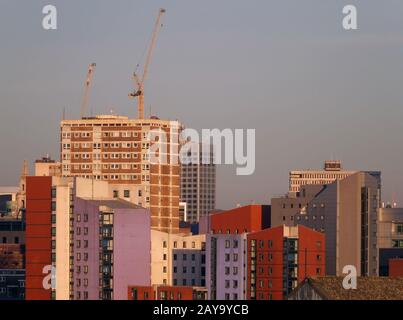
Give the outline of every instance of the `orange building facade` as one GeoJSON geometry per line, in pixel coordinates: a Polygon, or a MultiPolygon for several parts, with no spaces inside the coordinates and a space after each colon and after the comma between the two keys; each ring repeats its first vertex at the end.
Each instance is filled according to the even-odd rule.
{"type": "Polygon", "coordinates": [[[46,289],[43,284],[45,276],[44,272],[45,266],[52,266],[52,250],[51,246],[52,240],[52,225],[51,216],[52,212],[51,205],[51,199],[52,177],[27,177],[26,188],[26,197],[27,197],[26,212],[26,300],[51,300],[52,296],[52,292],[50,288],[46,289]]]}
{"type": "Polygon", "coordinates": [[[389,276],[392,277],[403,277],[403,259],[390,259],[389,262],[389,276]]]}
{"type": "Polygon", "coordinates": [[[258,300],[281,300],[293,290],[301,282],[308,276],[325,276],[325,235],[302,226],[292,227],[281,226],[247,234],[248,259],[247,257],[248,274],[247,281],[247,299],[258,300]]]}
{"type": "Polygon", "coordinates": [[[206,300],[207,296],[206,290],[204,288],[200,288],[187,286],[146,286],[148,287],[140,286],[130,286],[128,289],[128,300],[206,300]]]}
{"type": "Polygon", "coordinates": [[[214,234],[224,233],[229,234],[238,234],[258,231],[270,227],[271,213],[270,206],[266,205],[249,205],[244,207],[236,208],[231,210],[220,212],[210,215],[209,228],[214,234]]]}

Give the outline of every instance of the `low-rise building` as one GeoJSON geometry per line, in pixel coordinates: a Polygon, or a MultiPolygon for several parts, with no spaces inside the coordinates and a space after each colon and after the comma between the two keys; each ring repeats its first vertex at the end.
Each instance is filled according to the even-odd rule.
{"type": "Polygon", "coordinates": [[[128,291],[128,300],[207,300],[207,293],[206,288],[202,287],[178,286],[161,286],[156,285],[152,286],[145,287],[139,286],[129,286],[128,291]]]}
{"type": "Polygon", "coordinates": [[[88,200],[76,198],[74,202],[74,300],[127,300],[127,289],[130,284],[146,286],[151,285],[150,260],[151,241],[150,236],[150,216],[148,210],[123,200],[88,200]]]}
{"type": "Polygon", "coordinates": [[[206,275],[206,280],[208,292],[208,296],[210,300],[246,300],[246,284],[247,274],[246,261],[247,257],[246,252],[246,233],[241,234],[207,234],[206,247],[207,254],[206,275]]]}
{"type": "Polygon", "coordinates": [[[206,287],[206,250],[205,245],[206,239],[206,235],[178,234],[167,233],[155,230],[151,230],[151,281],[152,285],[206,287]]]}
{"type": "Polygon", "coordinates": [[[357,289],[345,289],[343,286],[343,281],[344,277],[326,276],[328,277],[307,278],[288,296],[288,300],[403,300],[403,278],[373,277],[357,277],[357,289]]]}
{"type": "Polygon", "coordinates": [[[248,271],[247,284],[247,298],[254,300],[281,300],[290,293],[301,282],[308,276],[325,276],[325,235],[302,226],[290,227],[280,226],[260,231],[247,234],[247,267],[248,271]]]}

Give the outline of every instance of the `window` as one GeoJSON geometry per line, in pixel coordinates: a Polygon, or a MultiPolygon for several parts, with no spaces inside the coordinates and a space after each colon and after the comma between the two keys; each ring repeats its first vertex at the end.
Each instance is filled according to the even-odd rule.
{"type": "Polygon", "coordinates": [[[124,197],[126,198],[130,198],[130,190],[124,190],[124,197]]]}
{"type": "Polygon", "coordinates": [[[225,248],[230,248],[230,242],[231,241],[227,240],[225,242],[225,248]]]}
{"type": "Polygon", "coordinates": [[[119,193],[118,190],[113,190],[113,198],[118,198],[119,197],[119,193]]]}

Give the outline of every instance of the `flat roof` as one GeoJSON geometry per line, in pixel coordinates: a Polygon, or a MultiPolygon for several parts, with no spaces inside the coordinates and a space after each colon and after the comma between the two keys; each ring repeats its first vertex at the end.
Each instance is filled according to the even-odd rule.
{"type": "Polygon", "coordinates": [[[130,202],[121,199],[117,199],[95,200],[97,199],[91,200],[80,198],[81,199],[89,202],[97,206],[105,206],[114,209],[144,209],[144,208],[140,206],[130,202]]]}

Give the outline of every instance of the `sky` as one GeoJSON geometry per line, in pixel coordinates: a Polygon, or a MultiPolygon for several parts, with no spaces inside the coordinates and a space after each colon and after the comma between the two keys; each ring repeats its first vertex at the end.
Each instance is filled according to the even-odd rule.
{"type": "Polygon", "coordinates": [[[321,168],[325,159],[341,159],[345,169],[382,171],[384,201],[395,199],[403,206],[403,82],[403,2],[399,0],[331,0],[207,0],[199,1],[115,0],[46,0],[0,0],[0,185],[17,185],[23,159],[32,162],[46,153],[59,160],[59,122],[65,109],[66,118],[79,118],[84,84],[88,63],[97,62],[89,108],[93,114],[107,114],[112,109],[119,114],[136,117],[136,106],[127,98],[132,89],[131,73],[142,58],[160,6],[166,10],[146,85],[146,108],[163,119],[178,119],[188,127],[198,129],[256,129],[256,170],[252,176],[236,176],[236,166],[222,165],[217,167],[217,207],[223,209],[254,202],[268,204],[272,196],[286,193],[288,189],[288,172],[294,169],[321,168]],[[46,31],[42,28],[42,8],[49,3],[58,9],[58,30],[46,31]],[[358,30],[347,31],[342,28],[343,7],[349,4],[356,5],[358,12],[358,30]]]}

